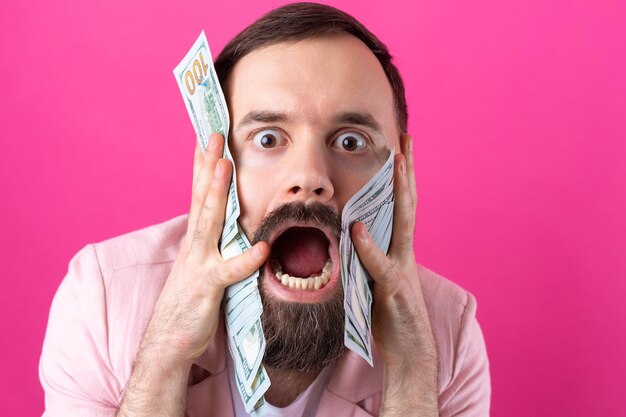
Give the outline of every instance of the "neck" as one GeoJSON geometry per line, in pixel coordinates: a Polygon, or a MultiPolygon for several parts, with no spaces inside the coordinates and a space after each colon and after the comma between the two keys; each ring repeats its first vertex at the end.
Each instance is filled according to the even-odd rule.
{"type": "Polygon", "coordinates": [[[292,403],[297,397],[301,393],[306,390],[317,377],[322,370],[315,370],[307,372],[303,372],[288,370],[278,370],[270,367],[266,367],[269,377],[272,382],[268,390],[265,395],[265,399],[271,404],[277,407],[285,407],[292,403]]]}

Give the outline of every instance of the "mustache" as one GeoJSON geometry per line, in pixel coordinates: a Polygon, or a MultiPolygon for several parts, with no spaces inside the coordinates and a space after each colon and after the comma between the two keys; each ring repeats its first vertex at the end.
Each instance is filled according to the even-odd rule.
{"type": "Polygon", "coordinates": [[[254,244],[260,241],[267,241],[274,230],[287,222],[292,223],[297,223],[304,222],[328,228],[338,241],[339,241],[342,232],[341,219],[338,213],[332,208],[319,202],[306,203],[298,202],[292,202],[283,204],[267,214],[261,224],[254,233],[252,243],[254,244]]]}

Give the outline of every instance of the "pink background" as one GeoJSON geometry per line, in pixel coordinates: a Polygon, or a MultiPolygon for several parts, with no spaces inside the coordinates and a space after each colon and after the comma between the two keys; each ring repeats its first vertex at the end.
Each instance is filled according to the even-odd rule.
{"type": "MultiPolygon", "coordinates": [[[[388,0],[384,1],[334,1],[334,5],[355,15],[388,44],[405,78],[410,110],[410,130],[415,137],[419,205],[416,250],[419,261],[464,286],[476,296],[490,357],[493,386],[492,416],[626,416],[626,309],[623,304],[626,293],[626,4],[622,1],[511,1],[388,0]]],[[[152,1],[35,1],[3,1],[0,5],[0,248],[2,268],[0,286],[0,415],[36,416],[43,411],[43,394],[38,382],[37,368],[50,302],[73,254],[84,245],[170,218],[188,210],[194,133],[171,71],[204,28],[215,53],[241,28],[282,1],[191,1],[162,4],[152,1]]]]}

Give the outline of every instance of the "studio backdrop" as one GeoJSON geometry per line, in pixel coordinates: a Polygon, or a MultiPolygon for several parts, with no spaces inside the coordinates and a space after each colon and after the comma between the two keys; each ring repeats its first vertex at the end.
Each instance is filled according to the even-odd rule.
{"type": "MultiPolygon", "coordinates": [[[[415,249],[417,261],[474,293],[490,359],[493,417],[577,417],[626,415],[625,397],[626,351],[626,217],[626,3],[619,0],[507,0],[477,1],[339,0],[329,3],[354,15],[387,44],[405,80],[415,153],[418,201],[415,249]]],[[[0,4],[0,407],[1,416],[37,416],[43,412],[43,393],[38,381],[38,363],[51,300],[65,273],[70,259],[82,246],[172,218],[189,210],[194,133],[172,71],[203,28],[215,55],[234,34],[282,1],[31,1],[3,0],[0,4]]]]}

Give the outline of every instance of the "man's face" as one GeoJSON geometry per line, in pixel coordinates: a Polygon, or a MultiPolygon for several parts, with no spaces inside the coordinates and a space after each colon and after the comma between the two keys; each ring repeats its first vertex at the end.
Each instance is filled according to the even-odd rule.
{"type": "MultiPolygon", "coordinates": [[[[291,311],[275,313],[274,323],[290,320],[286,316],[317,316],[310,309],[334,310],[328,332],[337,333],[336,321],[343,318],[338,249],[339,217],[346,203],[379,169],[387,158],[392,147],[399,149],[399,134],[396,123],[392,90],[381,66],[371,51],[360,41],[351,35],[340,34],[308,39],[294,43],[283,43],[255,50],[237,63],[226,84],[226,93],[232,120],[230,145],[236,164],[241,214],[239,221],[247,235],[267,241],[272,247],[271,256],[262,271],[261,291],[266,305],[268,297],[276,304],[308,308],[308,313],[291,311]]],[[[320,334],[319,342],[324,344],[329,335],[320,334]]],[[[284,333],[290,335],[302,324],[284,333]]],[[[342,346],[342,332],[337,342],[342,346]]],[[[272,314],[266,307],[264,315],[272,314]]]]}
{"type": "MultiPolygon", "coordinates": [[[[255,50],[237,63],[226,84],[226,89],[232,120],[230,144],[236,163],[241,213],[240,222],[248,236],[252,236],[267,214],[285,203],[321,203],[340,214],[345,204],[381,167],[392,147],[399,149],[399,133],[396,126],[392,90],[381,66],[371,51],[359,39],[347,34],[337,34],[308,39],[291,44],[283,43],[255,50]]],[[[320,291],[277,291],[276,295],[287,300],[319,302],[331,295],[320,291]]]]}

